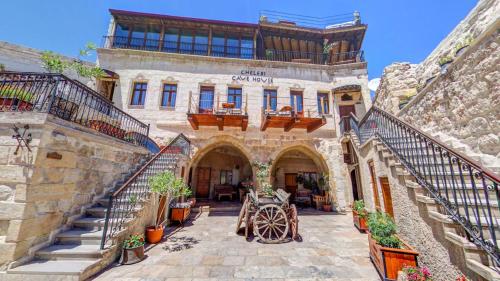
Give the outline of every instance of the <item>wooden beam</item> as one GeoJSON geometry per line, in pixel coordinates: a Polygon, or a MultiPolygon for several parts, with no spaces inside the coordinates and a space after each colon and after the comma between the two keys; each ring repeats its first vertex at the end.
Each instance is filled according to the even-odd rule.
{"type": "Polygon", "coordinates": [[[321,127],[326,124],[326,119],[324,118],[322,118],[320,123],[318,120],[318,122],[310,124],[307,128],[307,132],[310,133],[321,127]]]}
{"type": "Polygon", "coordinates": [[[269,121],[270,117],[269,116],[265,116],[262,121],[261,127],[261,131],[265,131],[267,128],[269,124],[270,120],[269,121]]]}
{"type": "Polygon", "coordinates": [[[199,125],[197,120],[191,115],[188,115],[188,120],[194,130],[198,130],[199,129],[199,125]]]}
{"type": "Polygon", "coordinates": [[[248,117],[244,117],[242,120],[242,131],[246,131],[248,126],[248,117]]]}
{"type": "Polygon", "coordinates": [[[289,122],[285,124],[284,129],[285,132],[289,132],[292,128],[293,129],[297,122],[297,118],[294,117],[293,116],[289,122]]]}
{"type": "Polygon", "coordinates": [[[217,124],[219,131],[223,131],[224,129],[224,116],[217,116],[216,119],[217,117],[216,121],[217,119],[217,124]]]}

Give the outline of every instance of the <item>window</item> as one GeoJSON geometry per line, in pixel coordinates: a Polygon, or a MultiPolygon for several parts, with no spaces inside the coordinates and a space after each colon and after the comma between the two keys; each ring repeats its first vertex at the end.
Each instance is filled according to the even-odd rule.
{"type": "Polygon", "coordinates": [[[232,184],[232,171],[230,170],[221,170],[220,173],[220,184],[232,184]]]}
{"type": "Polygon", "coordinates": [[[202,32],[197,32],[197,33],[195,36],[195,44],[194,48],[195,54],[200,55],[207,55],[208,49],[208,36],[206,33],[202,32]]]}
{"type": "Polygon", "coordinates": [[[227,57],[239,57],[240,46],[239,43],[239,38],[232,38],[228,37],[226,41],[226,49],[227,57]]]}
{"type": "Polygon", "coordinates": [[[224,52],[225,38],[223,34],[217,34],[212,37],[212,48],[211,52],[212,56],[222,57],[224,56],[224,52]]]}
{"type": "Polygon", "coordinates": [[[240,58],[247,59],[253,59],[253,39],[249,38],[242,38],[241,43],[241,51],[240,58]]]}
{"type": "Polygon", "coordinates": [[[320,114],[329,114],[329,105],[328,94],[326,93],[319,93],[317,94],[318,112],[320,114]]]}
{"type": "Polygon", "coordinates": [[[235,108],[240,109],[241,109],[242,101],[242,89],[240,88],[229,88],[228,91],[228,95],[227,102],[235,104],[235,108]]]}
{"type": "Polygon", "coordinates": [[[118,48],[122,47],[126,47],[126,46],[128,43],[128,38],[130,29],[129,27],[122,24],[116,24],[115,34],[114,35],[115,37],[113,41],[113,47],[118,47],[118,48]]]}
{"type": "Polygon", "coordinates": [[[213,108],[214,91],[214,87],[201,87],[200,91],[199,104],[199,113],[208,113],[212,112],[213,108]]]}
{"type": "Polygon", "coordinates": [[[177,86],[178,85],[172,84],[164,84],[163,87],[161,103],[162,108],[163,107],[175,107],[176,98],[177,86]]]}
{"type": "Polygon", "coordinates": [[[131,47],[136,48],[142,48],[144,44],[145,34],[145,28],[143,27],[137,26],[135,27],[134,27],[131,34],[130,45],[131,47]]]}
{"type": "Polygon", "coordinates": [[[193,47],[193,34],[189,31],[182,31],[181,35],[180,36],[180,52],[183,53],[192,53],[193,47]]]}
{"type": "Polygon", "coordinates": [[[290,93],[291,103],[290,103],[293,110],[297,113],[302,113],[303,111],[303,101],[302,92],[298,91],[291,91],[290,93]]]}
{"type": "Polygon", "coordinates": [[[179,36],[179,30],[177,29],[169,28],[165,30],[163,47],[163,51],[171,52],[175,52],[177,51],[177,47],[179,36]]]}
{"type": "Polygon", "coordinates": [[[160,34],[160,29],[159,29],[156,27],[150,27],[146,35],[146,49],[151,50],[158,50],[159,46],[160,34]]]}
{"type": "Polygon", "coordinates": [[[132,97],[131,101],[131,105],[144,105],[145,97],[146,96],[147,84],[146,82],[134,82],[133,87],[132,97]]]}
{"type": "Polygon", "coordinates": [[[269,110],[276,111],[277,109],[277,90],[271,89],[265,89],[264,91],[263,106],[265,110],[269,110]]]}

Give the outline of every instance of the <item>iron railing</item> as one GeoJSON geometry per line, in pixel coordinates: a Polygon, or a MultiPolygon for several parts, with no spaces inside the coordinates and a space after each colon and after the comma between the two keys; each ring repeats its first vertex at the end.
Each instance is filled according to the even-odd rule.
{"type": "Polygon", "coordinates": [[[13,72],[0,72],[0,112],[44,112],[95,130],[118,139],[127,141],[141,146],[152,145],[148,135],[150,126],[143,123],[114,106],[112,103],[96,92],[78,81],[69,78],[61,74],[13,72]]]}
{"type": "Polygon", "coordinates": [[[189,95],[188,110],[188,114],[204,114],[227,115],[247,115],[248,111],[247,105],[248,103],[248,98],[247,94],[242,93],[239,95],[234,95],[230,98],[227,94],[223,95],[220,95],[208,92],[200,93],[194,93],[190,92],[189,95]]]}
{"type": "Polygon", "coordinates": [[[371,137],[375,136],[387,146],[421,186],[425,188],[451,219],[460,225],[466,234],[467,238],[487,252],[496,266],[500,265],[500,251],[498,246],[497,237],[499,233],[500,211],[500,195],[498,189],[500,177],[464,155],[452,149],[409,124],[378,108],[372,107],[360,122],[351,117],[351,128],[356,134],[362,144],[371,137]]]}
{"type": "Polygon", "coordinates": [[[138,209],[139,205],[147,201],[150,195],[149,180],[154,175],[167,170],[176,171],[178,158],[182,155],[189,155],[190,151],[190,142],[182,133],[164,147],[155,155],[123,184],[110,195],[107,207],[101,243],[101,249],[104,249],[110,240],[127,227],[127,223],[133,219],[135,213],[138,209]]]}
{"type": "Polygon", "coordinates": [[[270,49],[266,49],[264,55],[258,57],[261,59],[273,61],[291,62],[304,63],[317,64],[330,65],[345,64],[364,61],[364,54],[362,50],[358,51],[331,53],[306,52],[298,51],[291,51],[270,49]]]}
{"type": "Polygon", "coordinates": [[[319,64],[329,65],[344,64],[364,61],[364,55],[363,51],[357,51],[333,53],[325,53],[268,49],[261,49],[239,46],[216,45],[203,43],[188,43],[177,41],[164,41],[156,39],[138,38],[118,36],[105,36],[103,46],[107,48],[130,49],[194,55],[220,57],[232,58],[265,60],[274,61],[319,64]]]}
{"type": "Polygon", "coordinates": [[[326,29],[344,27],[348,26],[352,26],[360,24],[360,17],[359,12],[347,13],[330,16],[323,17],[311,16],[268,10],[261,10],[259,18],[260,18],[259,23],[263,24],[267,23],[276,24],[283,24],[302,27],[306,27],[318,29],[326,29]]]}
{"type": "Polygon", "coordinates": [[[151,51],[157,51],[171,53],[175,53],[197,55],[206,56],[223,57],[247,59],[253,59],[254,57],[255,49],[246,47],[217,45],[204,43],[190,43],[178,41],[165,41],[154,39],[138,38],[119,36],[104,36],[104,47],[109,48],[114,48],[131,49],[151,51]]]}

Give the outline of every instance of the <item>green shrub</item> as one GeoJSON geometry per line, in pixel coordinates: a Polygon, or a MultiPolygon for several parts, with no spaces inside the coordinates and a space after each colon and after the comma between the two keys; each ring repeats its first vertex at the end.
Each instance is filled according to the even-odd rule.
{"type": "Polygon", "coordinates": [[[365,208],[365,204],[363,200],[357,200],[353,202],[353,210],[357,212],[358,216],[358,217],[362,218],[366,218],[367,217],[367,213],[365,208]]]}
{"type": "Polygon", "coordinates": [[[27,91],[21,89],[17,89],[7,86],[0,89],[0,97],[7,98],[16,98],[20,100],[30,102],[33,98],[33,94],[27,91]]]}
{"type": "Polygon", "coordinates": [[[395,236],[397,228],[392,218],[386,213],[377,212],[370,214],[367,224],[373,239],[379,244],[385,247],[396,248],[402,248],[402,242],[395,236]]]}
{"type": "Polygon", "coordinates": [[[453,61],[453,59],[450,55],[446,55],[442,57],[441,57],[438,62],[441,67],[443,65],[449,63],[453,61]]]}

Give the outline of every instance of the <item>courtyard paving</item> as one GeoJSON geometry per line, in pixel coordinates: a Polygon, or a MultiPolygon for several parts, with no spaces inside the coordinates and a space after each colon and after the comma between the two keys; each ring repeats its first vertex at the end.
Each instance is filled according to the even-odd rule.
{"type": "Polygon", "coordinates": [[[176,230],[163,242],[147,249],[147,258],[140,263],[132,265],[115,265],[94,278],[94,280],[156,281],[165,280],[257,280],[261,279],[274,280],[316,280],[369,281],[380,280],[368,256],[368,245],[366,234],[361,234],[353,227],[351,215],[338,215],[307,209],[299,211],[299,231],[303,240],[299,242],[294,241],[280,244],[264,244],[259,242],[257,237],[248,242],[234,231],[238,213],[209,213],[193,214],[192,220],[176,230]]]}

